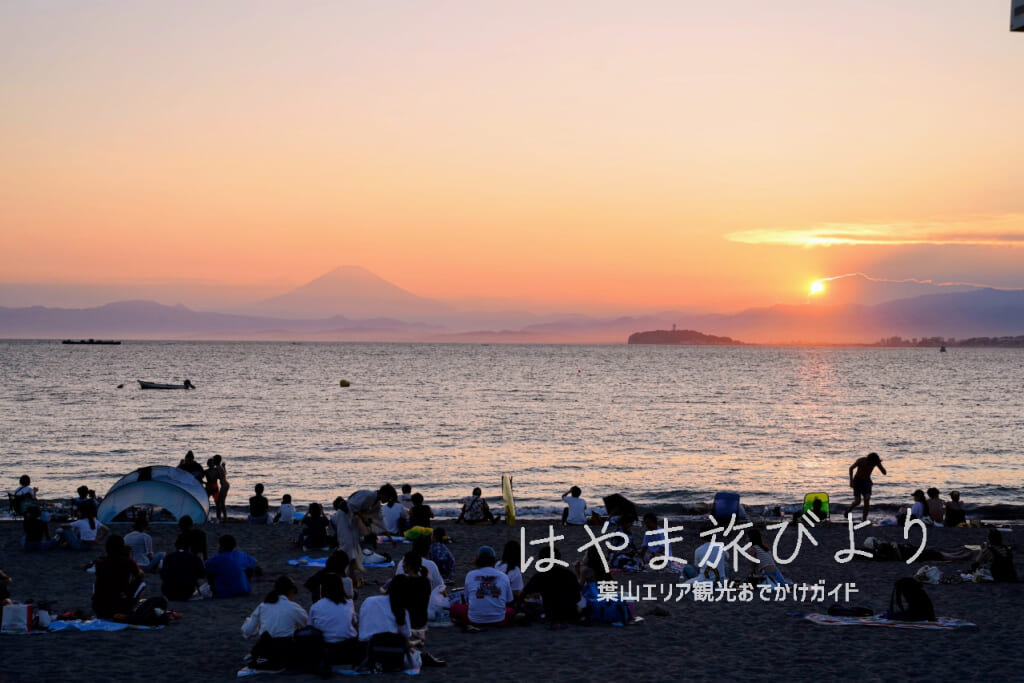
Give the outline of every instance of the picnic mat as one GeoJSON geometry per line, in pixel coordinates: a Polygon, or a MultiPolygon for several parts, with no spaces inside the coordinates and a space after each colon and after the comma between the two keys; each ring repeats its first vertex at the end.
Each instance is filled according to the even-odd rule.
{"type": "MultiPolygon", "coordinates": [[[[313,558],[305,556],[295,559],[290,559],[286,562],[292,566],[304,566],[322,568],[326,566],[327,557],[313,558]]],[[[364,563],[363,567],[376,568],[380,568],[395,567],[395,561],[389,561],[384,563],[364,563]]]]}
{"type": "Polygon", "coordinates": [[[970,621],[944,617],[940,617],[933,621],[914,622],[885,619],[877,616],[865,617],[834,616],[825,614],[804,613],[797,613],[792,616],[799,616],[819,625],[844,626],[859,626],[882,627],[923,630],[951,630],[968,627],[976,627],[977,625],[970,621]]]}
{"type": "Polygon", "coordinates": [[[130,624],[99,619],[91,619],[89,620],[58,620],[52,621],[48,627],[49,632],[68,631],[119,631],[128,629],[139,630],[155,630],[164,628],[163,624],[154,626],[130,624]]]}

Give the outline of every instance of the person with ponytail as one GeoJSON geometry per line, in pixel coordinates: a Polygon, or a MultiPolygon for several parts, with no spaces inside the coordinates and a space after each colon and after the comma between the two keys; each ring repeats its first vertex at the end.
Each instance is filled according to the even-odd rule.
{"type": "Polygon", "coordinates": [[[322,632],[329,664],[359,664],[365,656],[365,647],[359,644],[354,602],[346,593],[344,579],[338,572],[327,572],[321,578],[319,587],[323,596],[310,607],[308,624],[322,632]]]}
{"type": "Polygon", "coordinates": [[[106,526],[96,520],[96,511],[94,506],[83,506],[84,517],[61,527],[56,533],[56,538],[61,545],[73,550],[91,550],[104,540],[110,532],[106,526]]]}
{"type": "Polygon", "coordinates": [[[289,575],[282,575],[276,580],[272,589],[246,620],[242,627],[242,633],[247,638],[260,638],[252,650],[253,668],[268,670],[284,669],[288,661],[288,657],[295,631],[307,625],[308,617],[305,609],[295,602],[298,592],[298,587],[289,575]]]}

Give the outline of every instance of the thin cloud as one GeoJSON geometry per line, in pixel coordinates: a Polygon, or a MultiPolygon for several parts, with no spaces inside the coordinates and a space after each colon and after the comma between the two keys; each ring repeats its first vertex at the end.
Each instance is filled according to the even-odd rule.
{"type": "Polygon", "coordinates": [[[957,281],[955,282],[939,282],[929,279],[920,279],[912,278],[896,279],[878,278],[870,276],[864,273],[857,272],[828,277],[817,280],[824,283],[854,277],[861,278],[872,282],[901,284],[906,283],[929,285],[937,287],[971,287],[1010,290],[1015,288],[1001,287],[983,283],[957,281]]]}
{"type": "Polygon", "coordinates": [[[801,229],[770,229],[746,231],[727,234],[726,239],[734,242],[750,244],[772,244],[803,247],[856,246],[958,245],[969,246],[1024,246],[1024,213],[984,217],[972,221],[958,220],[954,221],[871,223],[826,223],[801,229]]]}

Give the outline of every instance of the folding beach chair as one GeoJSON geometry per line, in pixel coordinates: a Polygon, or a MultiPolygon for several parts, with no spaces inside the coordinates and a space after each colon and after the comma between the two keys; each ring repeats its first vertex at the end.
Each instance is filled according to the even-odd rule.
{"type": "Polygon", "coordinates": [[[712,514],[720,524],[726,524],[734,514],[737,520],[746,520],[746,514],[744,509],[740,504],[740,496],[738,493],[729,491],[721,491],[715,494],[712,509],[712,514]]]}
{"type": "Polygon", "coordinates": [[[815,515],[821,521],[828,521],[830,516],[829,507],[829,497],[827,493],[819,492],[817,493],[810,493],[805,496],[802,510],[804,514],[813,510],[815,515]]]}

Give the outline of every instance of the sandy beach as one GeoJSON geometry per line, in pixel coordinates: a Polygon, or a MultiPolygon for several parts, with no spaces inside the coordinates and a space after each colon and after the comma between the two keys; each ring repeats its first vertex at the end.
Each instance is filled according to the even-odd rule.
{"type": "MultiPolygon", "coordinates": [[[[794,612],[825,612],[833,599],[818,602],[696,602],[690,594],[677,602],[677,575],[664,573],[617,574],[619,582],[658,586],[647,590],[655,600],[642,600],[635,605],[643,623],[625,626],[577,626],[554,632],[541,623],[467,634],[456,628],[433,628],[428,635],[428,651],[448,661],[446,669],[423,669],[422,680],[513,680],[538,677],[550,680],[591,680],[613,676],[628,680],[852,678],[874,680],[942,676],[950,678],[1013,677],[1020,661],[1016,646],[1024,635],[1024,584],[960,584],[927,586],[938,615],[974,621],[978,628],[949,631],[922,631],[881,628],[822,626],[786,614],[794,612]]],[[[226,524],[206,524],[212,547],[217,534],[230,531],[260,563],[265,574],[255,580],[252,597],[171,604],[184,617],[161,630],[106,633],[53,633],[0,637],[4,681],[71,680],[225,681],[234,677],[252,643],[242,638],[239,626],[279,574],[288,573],[301,583],[316,570],[288,565],[287,560],[303,554],[292,544],[298,528],[285,526],[255,527],[234,519],[226,524]]],[[[88,609],[93,575],[82,570],[94,555],[61,550],[29,555],[19,550],[20,522],[0,522],[1,568],[15,579],[10,591],[17,600],[51,601],[60,610],[88,609]]],[[[871,606],[878,612],[887,607],[893,581],[917,570],[901,562],[856,561],[837,564],[833,553],[848,546],[846,526],[835,524],[813,530],[817,548],[805,541],[796,560],[783,571],[795,583],[824,582],[827,590],[852,581],[859,591],[850,602],[871,606]]],[[[456,577],[464,577],[477,547],[485,543],[498,548],[521,533],[519,527],[448,525],[457,564],[456,577]]],[[[985,528],[930,529],[929,547],[948,549],[984,542],[985,528]]],[[[557,546],[570,562],[588,539],[584,529],[555,526],[556,533],[567,536],[557,546]]],[[[177,529],[172,525],[153,525],[150,530],[156,550],[171,549],[177,529]]],[[[360,600],[390,576],[390,569],[371,569],[360,600]]],[[[697,527],[686,528],[681,555],[690,559],[699,541],[697,527]]],[[[528,541],[546,536],[548,523],[529,521],[525,525],[528,541]]],[[[875,527],[869,534],[892,541],[901,540],[902,529],[875,527]]],[[[964,563],[937,563],[945,574],[964,563]]],[[[299,601],[308,609],[310,595],[303,591],[299,601]]],[[[159,579],[155,578],[149,594],[156,593],[159,579]]],[[[127,532],[125,525],[113,525],[116,532],[127,532]]],[[[791,526],[787,541],[795,539],[791,526]]]]}

